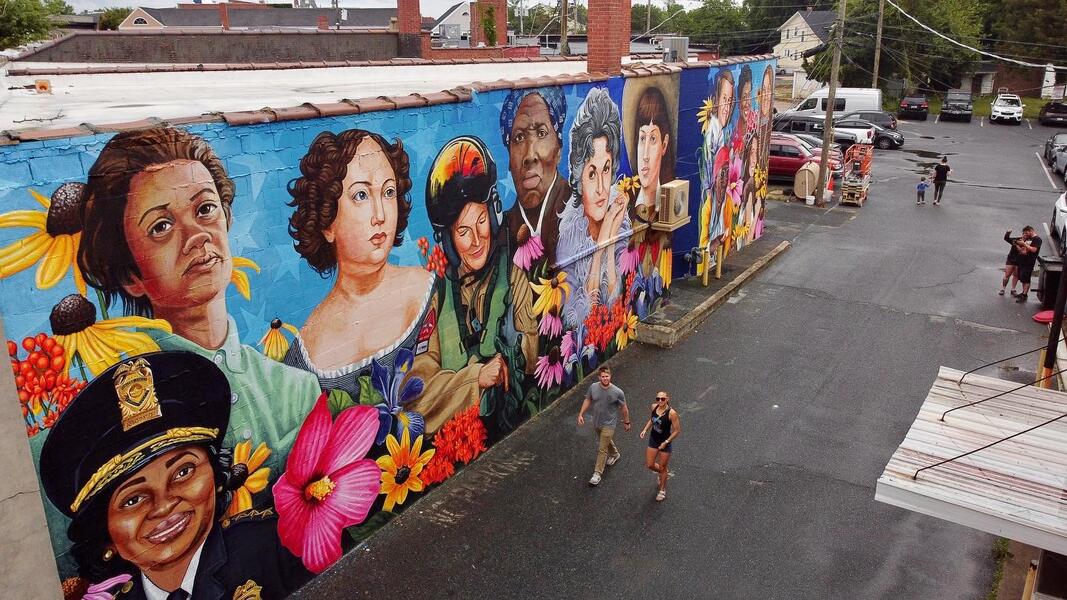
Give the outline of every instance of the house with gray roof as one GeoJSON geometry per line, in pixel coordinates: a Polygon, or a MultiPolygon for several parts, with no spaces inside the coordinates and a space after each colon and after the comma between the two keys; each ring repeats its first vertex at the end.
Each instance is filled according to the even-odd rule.
{"type": "Polygon", "coordinates": [[[829,40],[831,26],[836,18],[836,11],[830,10],[813,10],[810,8],[796,12],[778,28],[780,35],[780,42],[774,46],[774,53],[778,59],[778,67],[789,72],[802,69],[803,55],[805,51],[815,48],[829,40]]]}

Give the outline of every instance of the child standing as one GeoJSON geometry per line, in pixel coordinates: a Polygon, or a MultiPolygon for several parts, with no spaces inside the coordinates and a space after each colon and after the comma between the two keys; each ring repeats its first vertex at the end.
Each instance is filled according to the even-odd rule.
{"type": "Polygon", "coordinates": [[[921,177],[920,181],[917,185],[917,205],[925,205],[925,191],[929,188],[929,184],[926,180],[926,177],[921,177]]]}

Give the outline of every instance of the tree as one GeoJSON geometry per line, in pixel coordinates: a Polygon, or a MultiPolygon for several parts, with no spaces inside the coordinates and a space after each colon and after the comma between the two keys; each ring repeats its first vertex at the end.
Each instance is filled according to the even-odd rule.
{"type": "Polygon", "coordinates": [[[0,49],[10,48],[46,37],[52,28],[45,5],[39,0],[0,0],[0,49]]]}
{"type": "Polygon", "coordinates": [[[1022,61],[1044,64],[1049,62],[1061,66],[1067,66],[1067,50],[1064,33],[1067,29],[1067,7],[1063,1],[1031,0],[1002,0],[991,28],[993,39],[987,41],[987,45],[995,52],[1004,54],[1022,61]]]}
{"type": "Polygon", "coordinates": [[[640,0],[633,0],[631,11],[631,33],[636,34],[642,34],[647,31],[648,16],[651,12],[651,27],[654,27],[663,21],[666,16],[664,9],[653,4],[650,11],[647,3],[640,0]]]}
{"type": "MultiPolygon", "coordinates": [[[[722,55],[748,53],[752,45],[753,38],[745,32],[747,28],[747,12],[743,6],[735,4],[730,0],[705,0],[702,5],[671,20],[670,25],[666,26],[688,36],[692,44],[719,44],[722,55]]],[[[763,41],[760,37],[756,41],[763,41]]]]}
{"type": "Polygon", "coordinates": [[[68,4],[63,0],[45,0],[45,10],[50,15],[71,15],[75,14],[73,7],[68,4]]]}
{"type": "Polygon", "coordinates": [[[117,30],[119,25],[133,12],[133,9],[128,7],[113,7],[105,10],[101,13],[98,27],[102,30],[117,30]]]}
{"type": "MultiPolygon", "coordinates": [[[[928,32],[887,4],[884,19],[880,79],[882,88],[890,79],[903,80],[908,91],[944,91],[958,86],[962,75],[972,70],[980,59],[979,55],[928,32]]],[[[848,0],[845,27],[845,40],[842,50],[840,81],[845,86],[869,86],[871,81],[878,6],[878,0],[848,0]]],[[[982,35],[989,5],[982,0],[905,0],[899,3],[903,9],[923,23],[951,38],[976,47],[982,35]]],[[[805,60],[805,69],[809,77],[825,82],[829,79],[832,45],[828,43],[823,51],[805,60]]]]}

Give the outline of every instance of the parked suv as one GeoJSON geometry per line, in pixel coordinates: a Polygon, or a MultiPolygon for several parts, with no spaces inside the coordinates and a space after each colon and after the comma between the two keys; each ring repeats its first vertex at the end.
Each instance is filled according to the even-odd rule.
{"type": "Polygon", "coordinates": [[[900,106],[898,110],[898,117],[903,118],[911,116],[915,116],[924,121],[928,119],[929,102],[925,96],[908,96],[901,100],[900,106]]]}
{"type": "Polygon", "coordinates": [[[1058,125],[1062,126],[1067,125],[1067,103],[1055,101],[1051,101],[1041,108],[1038,118],[1039,123],[1043,125],[1058,125]]]}
{"type": "MultiPolygon", "coordinates": [[[[785,113],[777,116],[773,123],[773,130],[788,133],[800,133],[814,135],[821,137],[824,131],[824,118],[785,113]]],[[[845,149],[860,141],[854,133],[839,130],[835,128],[833,141],[845,149]]]]}
{"type": "Polygon", "coordinates": [[[840,120],[851,119],[858,119],[870,122],[881,127],[893,130],[897,130],[897,119],[893,114],[883,111],[854,111],[839,117],[840,120]]]}
{"type": "Polygon", "coordinates": [[[990,122],[1003,121],[1013,122],[1016,124],[1021,124],[1023,117],[1023,110],[1025,106],[1022,102],[1019,96],[1012,94],[999,94],[995,99],[992,105],[991,111],[990,122]]]}
{"type": "Polygon", "coordinates": [[[970,122],[973,114],[973,101],[970,93],[966,92],[949,92],[946,96],[940,114],[940,120],[945,120],[951,117],[961,119],[966,122],[970,122]]]}

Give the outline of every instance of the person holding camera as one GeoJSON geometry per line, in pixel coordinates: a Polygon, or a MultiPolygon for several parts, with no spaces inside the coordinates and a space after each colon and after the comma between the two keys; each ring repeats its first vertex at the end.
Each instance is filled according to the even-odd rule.
{"type": "Polygon", "coordinates": [[[1028,225],[1023,230],[1021,237],[1011,237],[1011,229],[1006,233],[1004,238],[1012,247],[1007,258],[1005,268],[1005,275],[1000,293],[1002,295],[1009,278],[1013,278],[1011,295],[1016,296],[1016,302],[1021,303],[1026,302],[1030,288],[1032,274],[1042,243],[1041,237],[1037,236],[1033,227],[1028,225]],[[1022,291],[1017,294],[1014,289],[1015,281],[1022,282],[1022,291]]]}

